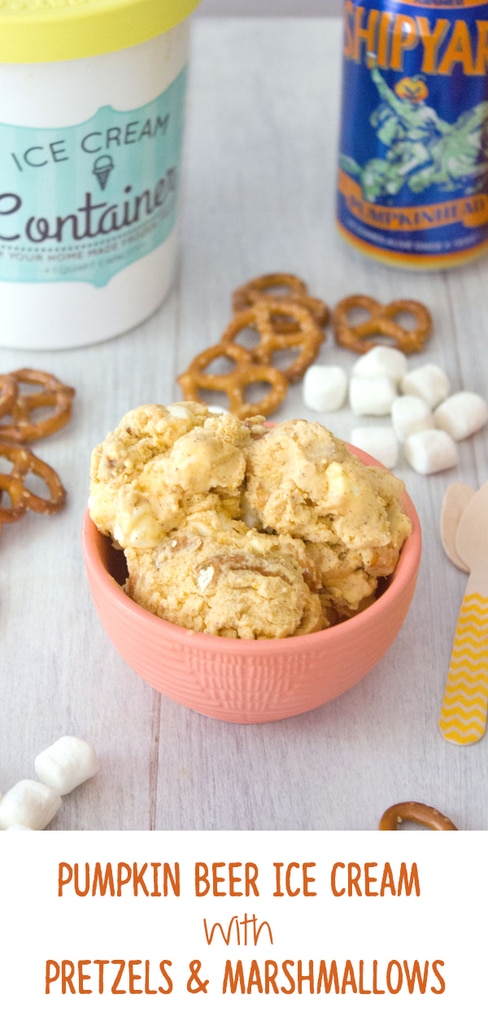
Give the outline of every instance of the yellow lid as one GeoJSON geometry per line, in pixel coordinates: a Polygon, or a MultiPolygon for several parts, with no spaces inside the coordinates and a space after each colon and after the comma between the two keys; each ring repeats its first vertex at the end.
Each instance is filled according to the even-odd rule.
{"type": "Polygon", "coordinates": [[[33,63],[68,60],[111,52],[132,46],[162,34],[183,20],[198,6],[199,0],[0,0],[0,63],[33,63]]]}

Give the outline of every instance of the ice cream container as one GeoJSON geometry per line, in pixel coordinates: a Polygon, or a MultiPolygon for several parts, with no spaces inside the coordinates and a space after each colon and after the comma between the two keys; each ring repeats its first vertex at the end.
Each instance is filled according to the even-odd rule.
{"type": "Polygon", "coordinates": [[[0,11],[0,346],[48,350],[82,346],[119,335],[151,315],[166,297],[174,278],[177,248],[176,236],[189,46],[189,17],[200,0],[1,0],[0,11]]]}
{"type": "Polygon", "coordinates": [[[488,3],[483,0],[345,0],[344,21],[342,108],[337,204],[337,220],[340,233],[360,252],[386,263],[416,270],[448,268],[469,261],[488,250],[488,3]]]}

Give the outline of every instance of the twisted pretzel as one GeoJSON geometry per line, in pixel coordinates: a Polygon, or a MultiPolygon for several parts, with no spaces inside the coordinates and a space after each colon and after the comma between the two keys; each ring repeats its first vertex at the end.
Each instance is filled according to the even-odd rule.
{"type": "Polygon", "coordinates": [[[0,417],[10,412],[17,397],[18,391],[17,384],[12,374],[4,374],[0,376],[0,417]]]}
{"type": "Polygon", "coordinates": [[[230,412],[242,419],[256,415],[266,416],[275,410],[285,397],[288,386],[285,376],[278,370],[271,366],[257,364],[250,353],[238,345],[222,341],[197,355],[190,364],[188,369],[177,378],[185,400],[200,402],[200,390],[223,391],[228,397],[230,412]],[[270,390],[262,399],[251,403],[244,400],[245,389],[253,384],[262,382],[270,385],[270,390]],[[228,358],[235,363],[235,368],[226,374],[210,374],[205,372],[208,366],[215,360],[222,356],[228,358]]]}
{"type": "Polygon", "coordinates": [[[378,826],[379,830],[396,830],[403,821],[412,821],[426,826],[433,830],[458,830],[450,819],[434,808],[421,803],[410,801],[393,805],[385,811],[378,826]]]}
{"type": "Polygon", "coordinates": [[[267,299],[237,313],[222,335],[221,342],[225,345],[235,342],[238,335],[247,328],[254,328],[259,336],[259,343],[250,350],[254,362],[264,365],[269,364],[274,354],[281,351],[299,348],[299,356],[286,368],[281,371],[289,383],[300,380],[308,367],[316,357],[324,336],[322,329],[318,327],[309,311],[292,300],[267,299]],[[278,318],[286,318],[291,333],[277,333],[276,324],[278,318]]]}
{"type": "Polygon", "coordinates": [[[0,505],[0,523],[14,522],[22,517],[28,509],[41,514],[53,514],[57,512],[65,505],[66,493],[56,472],[27,448],[6,442],[0,441],[0,457],[5,459],[12,463],[12,470],[10,474],[0,472],[0,496],[5,492],[10,496],[10,506],[0,505]],[[49,490],[49,498],[43,498],[35,494],[25,486],[25,477],[31,473],[43,480],[49,490]]]}
{"type": "MultiPolygon", "coordinates": [[[[329,319],[329,308],[322,300],[308,294],[307,284],[297,276],[287,273],[270,273],[252,279],[235,290],[232,296],[232,304],[234,312],[238,312],[264,300],[281,298],[290,299],[297,302],[309,311],[319,327],[324,327],[329,319]],[[273,289],[281,289],[281,294],[273,294],[273,289]]],[[[293,324],[289,323],[285,317],[275,314],[273,318],[278,332],[283,334],[294,331],[293,324]]]]}
{"type": "Polygon", "coordinates": [[[4,422],[0,421],[0,439],[18,443],[24,443],[38,440],[51,434],[63,427],[70,419],[75,389],[64,384],[53,375],[46,372],[24,368],[4,376],[12,378],[16,388],[16,393],[13,401],[7,409],[0,407],[0,416],[8,416],[8,420],[4,422]],[[45,407],[53,409],[51,414],[41,419],[32,421],[31,417],[34,410],[45,407]],[[38,390],[22,394],[20,388],[21,384],[38,386],[38,390]]]}
{"type": "Polygon", "coordinates": [[[401,299],[382,305],[372,298],[364,295],[353,295],[345,298],[338,303],[332,314],[332,326],[336,342],[340,345],[363,355],[378,342],[369,339],[375,336],[387,337],[398,349],[406,354],[417,352],[421,350],[432,328],[432,318],[426,306],[413,300],[401,299]],[[404,313],[414,316],[416,327],[407,331],[396,319],[404,313]],[[368,318],[355,325],[351,324],[349,312],[360,309],[370,314],[368,318]]]}

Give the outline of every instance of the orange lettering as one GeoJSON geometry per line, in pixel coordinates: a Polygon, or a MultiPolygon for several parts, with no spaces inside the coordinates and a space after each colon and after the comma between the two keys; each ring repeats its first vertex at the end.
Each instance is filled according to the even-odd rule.
{"type": "Polygon", "coordinates": [[[403,63],[404,51],[415,48],[418,42],[416,24],[414,19],[405,15],[399,15],[396,19],[393,32],[393,37],[390,67],[401,72],[403,69],[403,63]]]}
{"type": "Polygon", "coordinates": [[[471,40],[467,24],[463,20],[459,20],[454,23],[452,35],[438,69],[439,74],[451,75],[454,64],[462,64],[464,72],[469,75],[474,74],[474,66],[473,55],[471,49],[471,40]]]}

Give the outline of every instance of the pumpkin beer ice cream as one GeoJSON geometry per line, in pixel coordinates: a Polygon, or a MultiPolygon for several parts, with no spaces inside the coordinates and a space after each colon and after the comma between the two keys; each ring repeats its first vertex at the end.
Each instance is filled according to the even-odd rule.
{"type": "Polygon", "coordinates": [[[314,632],[356,614],[374,600],[380,580],[392,573],[412,524],[402,509],[403,483],[384,468],[366,466],[322,425],[296,419],[269,428],[259,416],[244,422],[229,413],[213,413],[199,403],[183,402],[168,406],[144,405],[128,413],[92,454],[89,510],[95,525],[125,552],[128,570],[127,593],[144,608],[169,621],[195,631],[234,638],[280,638],[314,632]]]}

